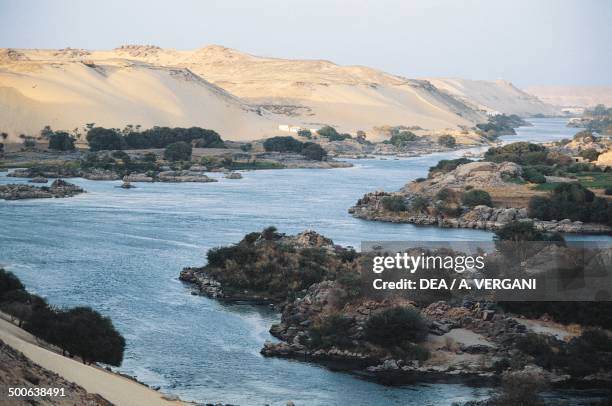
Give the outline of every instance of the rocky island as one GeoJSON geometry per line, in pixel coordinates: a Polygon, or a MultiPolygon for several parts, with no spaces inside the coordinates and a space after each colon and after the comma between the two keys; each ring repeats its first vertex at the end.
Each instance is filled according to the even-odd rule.
{"type": "MultiPolygon", "coordinates": [[[[264,343],[261,353],[266,356],[287,357],[329,365],[336,369],[355,371],[385,383],[400,383],[430,380],[495,382],[507,374],[534,374],[552,384],[579,383],[597,385],[612,381],[612,375],[603,352],[612,345],[612,340],[599,326],[610,328],[610,318],[596,320],[578,313],[604,304],[576,304],[574,310],[565,313],[560,307],[534,305],[530,314],[520,307],[484,300],[412,300],[401,294],[375,295],[364,284],[369,255],[336,245],[330,240],[310,230],[293,236],[281,235],[272,227],[262,231],[248,234],[237,244],[208,251],[208,264],[200,268],[185,268],[180,275],[180,279],[194,286],[197,293],[221,300],[253,301],[257,303],[274,303],[282,312],[281,322],[271,327],[270,332],[281,341],[264,343]],[[563,322],[579,323],[580,327],[572,328],[554,321],[558,315],[563,322]]],[[[540,233],[532,227],[532,233],[540,233]]]]}
{"type": "Polygon", "coordinates": [[[612,204],[605,191],[612,182],[609,170],[590,163],[575,164],[569,156],[555,148],[520,142],[488,150],[484,160],[475,162],[465,158],[441,161],[429,170],[428,178],[420,178],[408,184],[398,192],[373,192],[365,194],[349,211],[353,216],[369,220],[491,230],[496,230],[513,221],[528,221],[533,223],[538,230],[567,233],[610,233],[612,229],[612,204]],[[599,189],[596,194],[586,187],[592,185],[599,189]]]}
{"type": "Polygon", "coordinates": [[[9,200],[34,199],[39,198],[63,198],[70,197],[86,192],[81,188],[71,183],[65,181],[61,179],[57,179],[49,187],[45,186],[39,187],[31,185],[21,184],[16,184],[0,185],[0,199],[9,200]]]}

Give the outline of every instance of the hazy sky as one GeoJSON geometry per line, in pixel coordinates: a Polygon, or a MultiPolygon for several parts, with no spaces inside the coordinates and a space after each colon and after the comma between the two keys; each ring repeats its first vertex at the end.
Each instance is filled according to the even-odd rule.
{"type": "Polygon", "coordinates": [[[180,49],[189,49],[211,44],[220,44],[258,55],[292,58],[327,59],[337,63],[366,65],[410,77],[444,76],[478,79],[507,79],[521,86],[540,84],[612,84],[612,0],[606,0],[438,0],[417,1],[399,0],[300,0],[238,0],[200,1],[112,0],[99,1],[71,0],[42,1],[22,0],[0,0],[0,47],[49,48],[73,47],[110,49],[123,44],[152,44],[180,49]]]}

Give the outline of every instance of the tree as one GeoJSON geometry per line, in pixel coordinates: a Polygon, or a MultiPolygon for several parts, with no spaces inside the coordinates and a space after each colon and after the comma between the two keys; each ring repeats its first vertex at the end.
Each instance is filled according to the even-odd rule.
{"type": "Polygon", "coordinates": [[[384,346],[394,346],[401,345],[408,341],[411,342],[419,342],[425,339],[429,330],[426,322],[417,309],[404,307],[392,307],[384,310],[371,316],[366,322],[364,331],[366,339],[370,342],[384,346]]]}
{"type": "Polygon", "coordinates": [[[400,148],[406,146],[409,142],[417,139],[417,136],[413,133],[407,130],[397,131],[394,129],[393,133],[389,141],[393,145],[400,148]]]}
{"type": "Polygon", "coordinates": [[[308,139],[312,138],[312,134],[310,130],[306,129],[299,129],[297,133],[298,136],[303,137],[308,139]]]}
{"type": "Polygon", "coordinates": [[[58,321],[61,329],[58,345],[72,354],[80,355],[84,363],[101,362],[111,365],[117,366],[121,364],[125,347],[125,340],[116,330],[109,318],[103,316],[96,311],[88,307],[77,307],[59,313],[58,321]]]}
{"type": "Polygon", "coordinates": [[[517,142],[498,147],[489,148],[484,157],[486,161],[497,162],[503,162],[508,161],[523,165],[541,164],[547,160],[547,148],[541,145],[524,142],[517,142]]]}
{"type": "Polygon", "coordinates": [[[327,155],[327,151],[318,144],[312,142],[304,143],[302,148],[301,153],[306,158],[311,160],[322,161],[327,155]]]}
{"type": "Polygon", "coordinates": [[[91,151],[110,150],[118,150],[123,148],[123,138],[116,130],[99,127],[93,127],[88,132],[86,137],[91,151]]]}
{"type": "Polygon", "coordinates": [[[330,141],[340,141],[351,138],[352,137],[348,134],[341,134],[336,131],[336,129],[330,126],[325,126],[317,130],[318,135],[322,137],[326,138],[330,141]]]}
{"type": "Polygon", "coordinates": [[[491,207],[493,206],[491,197],[489,193],[483,190],[475,189],[466,192],[463,196],[463,204],[466,206],[472,207],[480,205],[485,205],[491,207]]]}
{"type": "Polygon", "coordinates": [[[299,141],[290,136],[277,136],[269,138],[264,141],[263,146],[266,151],[282,152],[286,152],[301,153],[303,143],[299,141]]]}
{"type": "Polygon", "coordinates": [[[596,149],[592,148],[588,148],[579,152],[579,156],[589,161],[596,161],[600,154],[596,149]]]}
{"type": "Polygon", "coordinates": [[[58,131],[56,132],[51,132],[47,137],[49,140],[49,149],[60,151],[71,151],[75,149],[74,140],[69,133],[62,131],[58,131]]]}
{"type": "Polygon", "coordinates": [[[386,210],[394,212],[406,211],[407,207],[403,197],[398,195],[393,196],[386,196],[381,199],[382,206],[386,210]]]}
{"type": "Polygon", "coordinates": [[[169,145],[165,148],[164,155],[165,159],[172,161],[186,161],[191,160],[192,150],[191,145],[185,142],[181,141],[169,145]]]}
{"type": "Polygon", "coordinates": [[[0,267],[0,299],[2,299],[5,294],[10,291],[17,290],[23,290],[25,289],[23,285],[17,277],[11,272],[6,271],[0,267]]]}
{"type": "Polygon", "coordinates": [[[438,144],[451,148],[455,146],[456,144],[456,139],[451,135],[446,134],[441,136],[438,139],[438,144]]]}
{"type": "Polygon", "coordinates": [[[506,224],[495,232],[494,242],[496,249],[507,257],[513,259],[518,259],[518,261],[513,261],[514,265],[523,261],[532,254],[542,247],[537,244],[533,244],[533,242],[551,242],[562,245],[565,243],[564,239],[559,233],[551,233],[553,234],[544,233],[536,229],[532,221],[514,221],[506,224]]]}

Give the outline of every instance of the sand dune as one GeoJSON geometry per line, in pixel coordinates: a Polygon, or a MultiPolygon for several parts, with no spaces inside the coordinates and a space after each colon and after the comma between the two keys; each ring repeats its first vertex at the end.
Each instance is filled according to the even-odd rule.
{"type": "Polygon", "coordinates": [[[483,110],[490,113],[497,112],[527,116],[538,114],[551,115],[559,114],[559,110],[551,105],[544,102],[537,97],[523,91],[512,85],[512,83],[500,80],[496,81],[490,81],[442,78],[427,79],[435,86],[441,90],[446,91],[461,100],[479,110],[483,110]]]}
{"type": "Polygon", "coordinates": [[[608,106],[612,106],[612,86],[534,86],[526,88],[526,91],[536,96],[545,102],[558,106],[567,107],[592,107],[598,104],[603,104],[608,106]]]}
{"type": "Polygon", "coordinates": [[[292,60],[258,57],[220,46],[212,46],[186,51],[147,46],[126,46],[111,50],[95,51],[76,49],[49,50],[27,49],[0,49],[0,118],[4,131],[14,134],[36,132],[46,124],[58,129],[72,129],[91,122],[105,126],[122,127],[126,124],[184,126],[197,125],[217,130],[226,139],[237,140],[255,139],[278,134],[278,124],[303,125],[313,128],[328,124],[346,132],[369,131],[378,126],[393,125],[419,126],[432,131],[473,125],[487,120],[483,110],[523,114],[547,113],[551,108],[509,85],[489,82],[409,79],[361,66],[341,66],[324,60],[292,60]]]}

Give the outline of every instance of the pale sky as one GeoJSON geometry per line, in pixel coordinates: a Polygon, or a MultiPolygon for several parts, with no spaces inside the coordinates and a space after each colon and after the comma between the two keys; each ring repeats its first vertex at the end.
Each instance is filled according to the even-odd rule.
{"type": "Polygon", "coordinates": [[[425,0],[421,1],[397,0],[214,0],[134,0],[58,0],[54,1],[0,0],[0,47],[33,48],[72,48],[110,49],[125,44],[150,44],[180,49],[190,49],[212,44],[219,44],[257,55],[291,58],[324,59],[347,65],[364,65],[409,77],[459,77],[471,79],[505,79],[522,86],[545,84],[612,85],[612,0],[425,0]]]}

